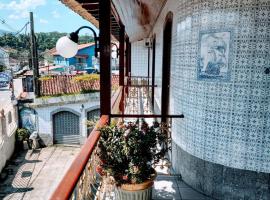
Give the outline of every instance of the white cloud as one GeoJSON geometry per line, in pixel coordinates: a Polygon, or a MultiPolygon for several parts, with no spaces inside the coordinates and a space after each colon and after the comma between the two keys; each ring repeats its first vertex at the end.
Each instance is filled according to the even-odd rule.
{"type": "Polygon", "coordinates": [[[10,19],[17,20],[18,19],[25,18],[29,18],[29,12],[27,11],[23,11],[19,14],[11,14],[7,17],[10,19]]]}
{"type": "Polygon", "coordinates": [[[59,13],[55,10],[51,13],[54,18],[60,18],[61,17],[59,13]]]}
{"type": "Polygon", "coordinates": [[[0,9],[3,9],[13,11],[13,13],[9,15],[9,18],[12,19],[28,18],[29,16],[29,11],[32,11],[36,9],[37,7],[42,6],[46,4],[46,0],[21,0],[17,1],[14,0],[10,2],[5,4],[4,3],[0,3],[0,9]]]}
{"type": "Polygon", "coordinates": [[[48,21],[44,19],[40,19],[39,22],[42,24],[48,24],[48,21]]]}
{"type": "Polygon", "coordinates": [[[5,4],[1,3],[0,4],[0,9],[4,9],[5,8],[5,4]]]}
{"type": "Polygon", "coordinates": [[[11,1],[11,2],[6,4],[6,9],[14,10],[20,12],[18,11],[32,10],[32,9],[34,10],[35,8],[46,4],[46,0],[19,0],[21,1],[16,2],[18,1],[11,1]]]}
{"type": "Polygon", "coordinates": [[[18,15],[16,15],[12,14],[8,16],[9,19],[16,20],[20,18],[18,15]]]}

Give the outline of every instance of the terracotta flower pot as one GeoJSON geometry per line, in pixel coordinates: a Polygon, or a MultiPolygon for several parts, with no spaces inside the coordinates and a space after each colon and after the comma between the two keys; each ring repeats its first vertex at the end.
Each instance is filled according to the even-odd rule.
{"type": "Polygon", "coordinates": [[[156,172],[155,172],[152,177],[148,180],[142,183],[136,184],[123,184],[119,187],[116,190],[116,200],[151,200],[152,196],[152,187],[154,183],[154,181],[157,175],[156,172]]]}

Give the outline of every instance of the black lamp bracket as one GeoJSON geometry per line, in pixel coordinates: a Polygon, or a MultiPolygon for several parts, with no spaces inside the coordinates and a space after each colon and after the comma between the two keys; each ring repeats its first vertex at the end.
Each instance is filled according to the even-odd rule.
{"type": "Polygon", "coordinates": [[[81,27],[74,32],[70,33],[68,37],[73,41],[73,42],[78,43],[79,35],[78,37],[80,30],[84,29],[88,29],[91,30],[94,36],[95,46],[95,57],[98,57],[99,47],[98,42],[99,44],[99,38],[96,33],[94,29],[88,26],[83,26],[81,27]]]}

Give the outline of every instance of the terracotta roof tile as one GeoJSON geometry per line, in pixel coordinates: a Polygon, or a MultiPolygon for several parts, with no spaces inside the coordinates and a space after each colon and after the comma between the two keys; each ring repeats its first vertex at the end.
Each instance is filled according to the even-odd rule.
{"type": "MultiPolygon", "coordinates": [[[[100,89],[99,80],[93,82],[91,81],[85,81],[80,83],[78,82],[74,82],[73,79],[76,75],[56,75],[58,76],[54,76],[50,79],[46,80],[40,80],[40,88],[41,96],[52,96],[64,94],[68,94],[79,93],[83,92],[84,89],[86,91],[91,90],[98,90],[100,89]]],[[[112,75],[112,87],[118,87],[119,83],[119,75],[112,75]]]]}

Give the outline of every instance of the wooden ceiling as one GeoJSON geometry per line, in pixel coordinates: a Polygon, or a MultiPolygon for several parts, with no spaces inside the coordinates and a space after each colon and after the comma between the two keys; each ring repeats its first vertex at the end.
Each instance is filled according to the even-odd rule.
{"type": "MultiPolygon", "coordinates": [[[[99,21],[99,0],[76,0],[81,6],[81,7],[89,13],[98,21],[99,21]]],[[[116,12],[114,7],[113,6],[111,17],[111,28],[112,34],[118,41],[119,39],[119,35],[120,27],[118,14],[116,12]]]]}
{"type": "MultiPolygon", "coordinates": [[[[123,23],[125,25],[126,31],[131,41],[135,41],[140,40],[148,36],[154,25],[159,14],[167,0],[112,0],[112,4],[111,25],[112,34],[118,41],[119,39],[120,23],[123,23]]],[[[99,14],[99,0],[61,0],[64,4],[90,22],[98,28],[99,14]]]]}

